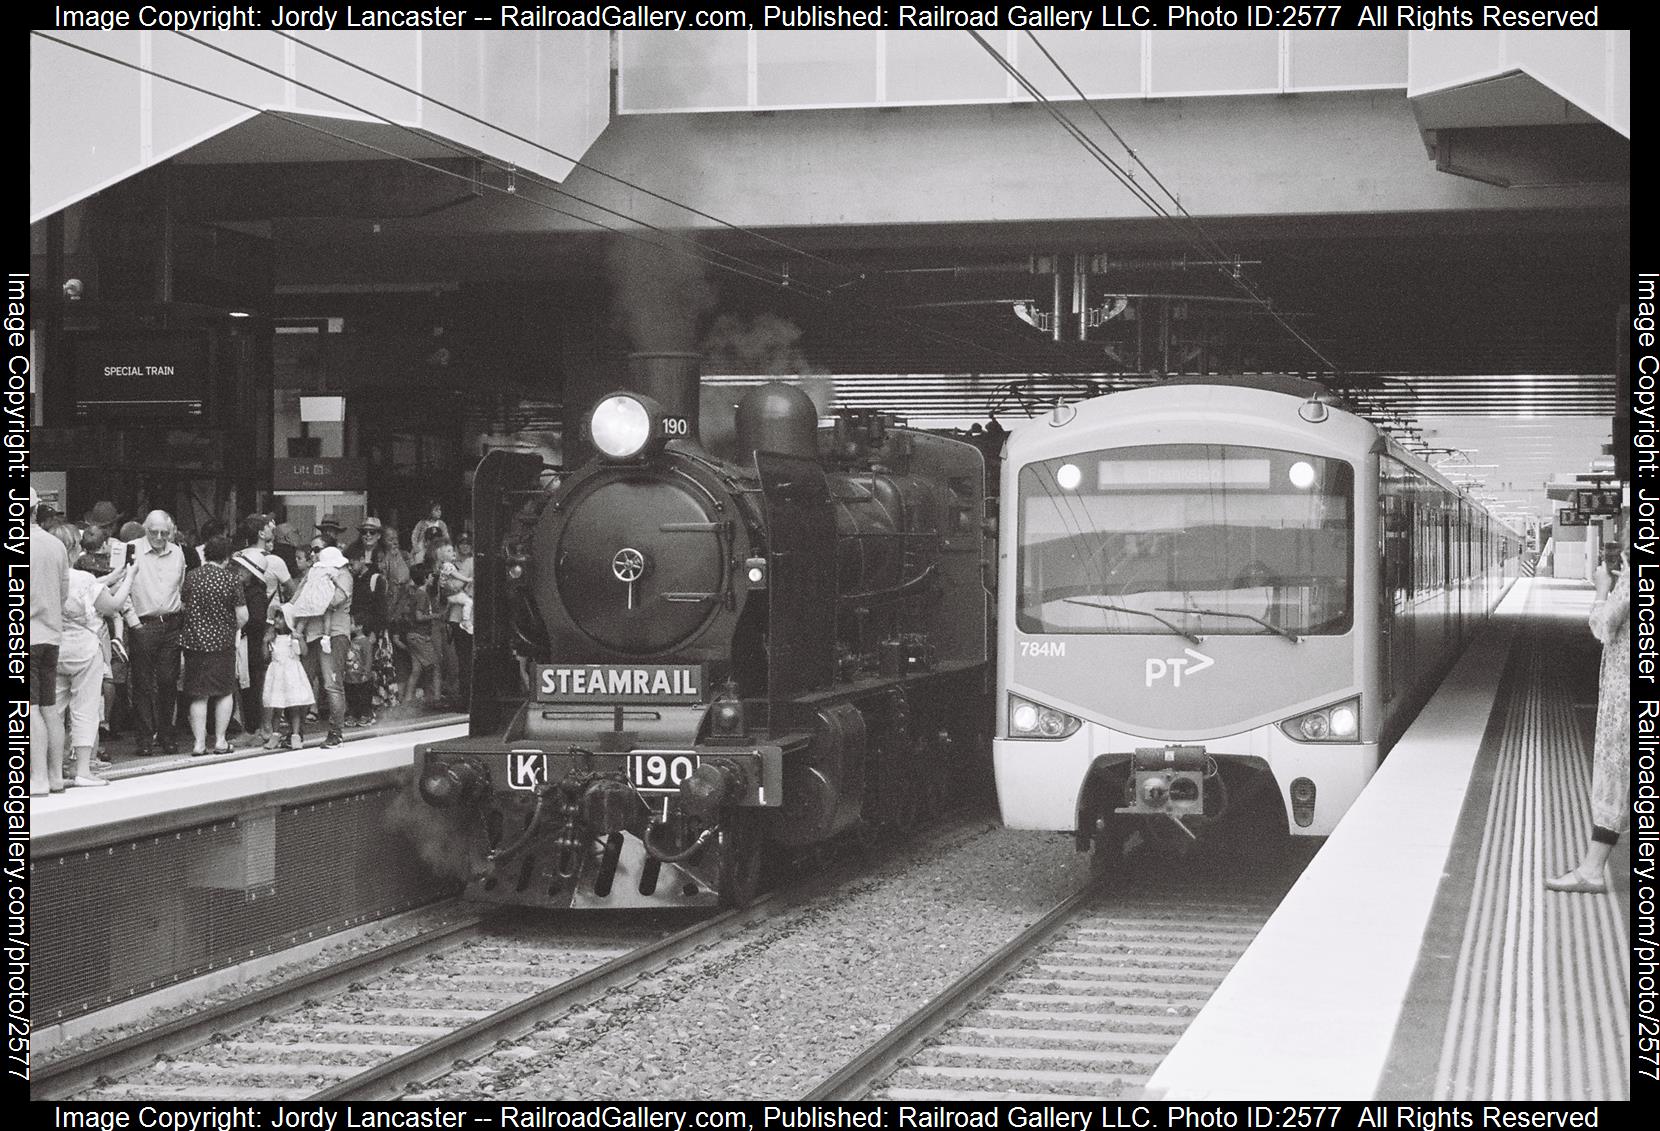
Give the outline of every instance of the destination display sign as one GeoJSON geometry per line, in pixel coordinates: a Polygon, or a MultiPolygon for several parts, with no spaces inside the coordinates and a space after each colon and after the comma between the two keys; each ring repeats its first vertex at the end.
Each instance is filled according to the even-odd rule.
{"type": "Polygon", "coordinates": [[[693,704],[703,699],[704,673],[702,665],[616,664],[546,664],[537,666],[535,687],[537,701],[552,703],[626,703],[693,704]]]}
{"type": "Polygon", "coordinates": [[[145,417],[203,417],[210,378],[209,346],[205,336],[133,335],[80,335],[70,338],[77,417],[93,419],[145,417]]]}
{"type": "Polygon", "coordinates": [[[1601,488],[1599,489],[1583,489],[1576,491],[1576,509],[1583,515],[1592,516],[1617,515],[1620,509],[1621,493],[1619,489],[1601,488]]]}

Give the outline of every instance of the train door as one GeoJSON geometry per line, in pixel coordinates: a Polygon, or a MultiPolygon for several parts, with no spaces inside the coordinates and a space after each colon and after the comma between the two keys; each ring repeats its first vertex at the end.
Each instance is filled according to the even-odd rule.
{"type": "Polygon", "coordinates": [[[1399,463],[1387,457],[1380,459],[1379,482],[1381,557],[1378,590],[1381,669],[1380,674],[1381,692],[1386,703],[1396,695],[1396,673],[1410,671],[1411,625],[1410,609],[1413,554],[1413,517],[1409,484],[1399,463]]]}

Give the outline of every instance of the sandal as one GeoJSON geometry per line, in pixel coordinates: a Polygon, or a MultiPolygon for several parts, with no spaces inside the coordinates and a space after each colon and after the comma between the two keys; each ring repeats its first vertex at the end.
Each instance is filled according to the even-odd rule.
{"type": "Polygon", "coordinates": [[[273,733],[267,737],[262,746],[262,750],[273,751],[286,748],[287,744],[287,740],[281,735],[273,733]]]}
{"type": "Polygon", "coordinates": [[[228,741],[220,747],[215,748],[210,752],[215,755],[221,755],[234,753],[234,748],[228,741]]]}
{"type": "Polygon", "coordinates": [[[1601,894],[1606,892],[1606,885],[1601,879],[1591,880],[1583,877],[1575,870],[1558,877],[1544,879],[1544,885],[1547,890],[1570,893],[1601,894]]]}

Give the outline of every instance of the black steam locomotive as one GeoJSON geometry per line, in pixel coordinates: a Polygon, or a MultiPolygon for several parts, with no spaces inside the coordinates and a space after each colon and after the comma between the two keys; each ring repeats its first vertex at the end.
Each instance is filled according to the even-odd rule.
{"type": "Polygon", "coordinates": [[[587,423],[598,456],[549,489],[539,457],[495,451],[480,464],[474,482],[476,537],[474,692],[467,738],[417,748],[419,793],[467,847],[472,898],[541,906],[740,905],[752,898],[768,851],[822,842],[852,828],[902,826],[968,775],[980,773],[990,721],[985,457],[970,443],[894,426],[881,414],[850,413],[821,429],[814,403],[796,387],[772,382],[749,391],[736,410],[736,452],[717,457],[699,443],[699,375],[696,355],[633,355],[628,388],[600,399],[587,423]]]}

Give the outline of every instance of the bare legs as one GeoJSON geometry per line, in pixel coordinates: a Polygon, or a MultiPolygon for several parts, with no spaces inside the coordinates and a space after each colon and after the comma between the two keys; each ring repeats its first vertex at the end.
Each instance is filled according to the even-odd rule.
{"type": "Polygon", "coordinates": [[[1591,842],[1579,864],[1571,871],[1545,881],[1547,890],[1597,894],[1606,890],[1604,876],[1606,864],[1619,833],[1594,825],[1591,842]]]}
{"type": "Polygon", "coordinates": [[[29,707],[30,721],[30,790],[32,795],[42,796],[63,790],[63,754],[65,743],[65,730],[62,708],[41,706],[31,703],[29,707]]]}
{"type": "MultiPolygon", "coordinates": [[[[200,754],[208,752],[206,744],[208,711],[210,700],[206,698],[191,699],[189,713],[193,742],[193,753],[200,754]]],[[[226,695],[211,698],[214,720],[214,750],[222,750],[227,744],[225,737],[231,714],[233,695],[226,695]]]]}

